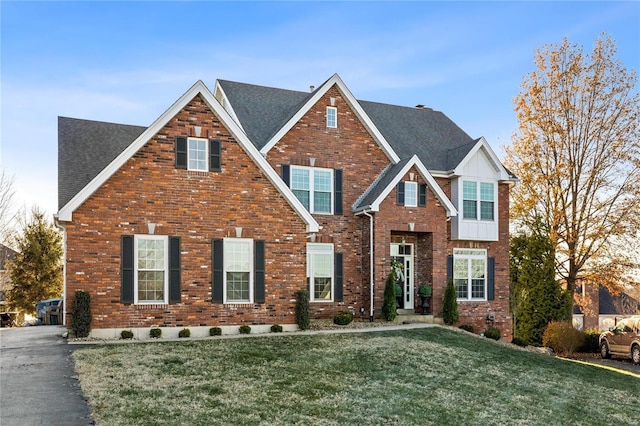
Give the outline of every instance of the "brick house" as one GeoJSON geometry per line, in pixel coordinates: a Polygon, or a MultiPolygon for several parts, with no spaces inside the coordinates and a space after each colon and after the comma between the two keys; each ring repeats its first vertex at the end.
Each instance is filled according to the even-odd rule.
{"type": "Polygon", "coordinates": [[[503,166],[484,138],[473,139],[442,113],[425,107],[410,108],[356,100],[337,73],[310,93],[218,80],[212,92],[199,80],[148,128],[59,117],[59,211],[55,219],[65,236],[65,307],[70,307],[76,290],[85,290],[91,294],[93,336],[117,336],[121,329],[139,330],[141,339],[150,327],[167,327],[165,335],[186,326],[195,334],[206,335],[210,326],[220,326],[231,332],[244,323],[261,332],[276,323],[295,330],[295,296],[298,289],[309,288],[313,318],[328,318],[345,309],[368,319],[380,318],[385,280],[394,259],[404,266],[401,314],[421,313],[416,290],[421,283],[432,286],[431,312],[436,323],[442,315],[442,299],[448,276],[455,278],[461,322],[483,330],[490,322],[510,338],[508,236],[509,187],[517,180],[503,166]]]}

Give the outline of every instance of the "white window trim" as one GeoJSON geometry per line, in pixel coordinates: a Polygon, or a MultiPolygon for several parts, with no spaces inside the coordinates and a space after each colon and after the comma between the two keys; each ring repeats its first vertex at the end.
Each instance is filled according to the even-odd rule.
{"type": "Polygon", "coordinates": [[[497,221],[498,213],[498,206],[497,181],[482,179],[464,179],[460,188],[460,217],[463,221],[472,222],[482,222],[493,223],[497,221]],[[490,183],[493,187],[493,219],[480,219],[481,213],[481,183],[490,183]],[[464,183],[469,182],[476,183],[476,218],[464,218],[464,183]]]}
{"type": "Polygon", "coordinates": [[[309,287],[310,302],[324,303],[334,302],[335,290],[334,264],[333,260],[335,255],[333,243],[307,243],[307,268],[309,287]],[[314,270],[313,263],[311,260],[313,254],[329,254],[331,258],[330,266],[331,270],[330,274],[331,284],[331,299],[316,299],[315,296],[314,286],[312,279],[314,270]],[[321,246],[331,247],[330,253],[326,251],[317,251],[313,249],[321,246]]]}
{"type": "Polygon", "coordinates": [[[224,238],[223,241],[223,304],[232,304],[236,305],[243,304],[253,304],[254,298],[254,243],[253,239],[245,238],[224,238]],[[238,242],[247,243],[249,247],[249,265],[250,269],[249,274],[249,300],[227,300],[227,261],[228,257],[226,253],[226,248],[227,242],[238,242]]]}
{"type": "Polygon", "coordinates": [[[419,199],[418,201],[419,196],[418,191],[418,183],[413,181],[405,181],[404,184],[404,206],[407,207],[417,207],[419,199]],[[411,204],[407,202],[407,195],[409,192],[413,192],[415,202],[411,204]]]}
{"type": "Polygon", "coordinates": [[[205,138],[189,137],[187,139],[187,169],[190,171],[196,171],[207,172],[209,169],[209,146],[208,139],[205,138]],[[190,145],[190,141],[204,141],[205,149],[205,165],[204,169],[195,168],[191,168],[190,165],[191,161],[190,160],[190,151],[191,153],[190,145]]]}
{"type": "Polygon", "coordinates": [[[334,200],[335,196],[334,189],[334,170],[329,168],[325,168],[291,165],[290,170],[290,182],[291,190],[294,191],[293,184],[293,172],[295,168],[299,170],[303,169],[309,171],[309,212],[313,214],[326,215],[334,215],[334,200]],[[319,212],[315,211],[314,200],[314,195],[315,191],[314,186],[314,182],[315,176],[314,171],[324,171],[329,172],[331,177],[330,182],[330,212],[319,212]]]}
{"type": "Polygon", "coordinates": [[[456,258],[463,258],[468,260],[469,275],[467,283],[467,290],[468,298],[457,298],[457,301],[462,302],[487,301],[488,283],[488,264],[487,249],[461,248],[454,248],[453,253],[453,260],[454,264],[453,273],[455,283],[455,264],[456,258]],[[472,293],[471,272],[470,267],[471,269],[471,259],[484,259],[484,297],[480,298],[471,298],[472,293]],[[482,255],[460,254],[456,254],[456,252],[464,251],[468,251],[471,250],[484,253],[482,255]]]}
{"type": "Polygon", "coordinates": [[[326,113],[326,123],[328,128],[337,128],[337,121],[338,117],[337,112],[337,107],[329,106],[327,106],[326,113]],[[334,121],[333,125],[330,125],[329,116],[329,111],[333,111],[334,121]]]}
{"type": "Polygon", "coordinates": [[[168,236],[156,235],[150,235],[142,234],[140,235],[134,235],[134,304],[138,305],[161,304],[168,304],[169,282],[169,261],[168,236]],[[162,240],[164,243],[164,297],[162,301],[140,301],[138,297],[138,244],[140,240],[162,240]]]}

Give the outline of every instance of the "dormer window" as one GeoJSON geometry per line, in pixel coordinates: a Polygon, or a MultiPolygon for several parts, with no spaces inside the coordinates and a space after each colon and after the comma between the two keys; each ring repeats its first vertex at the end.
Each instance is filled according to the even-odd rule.
{"type": "Polygon", "coordinates": [[[327,127],[330,128],[337,128],[337,109],[338,108],[329,106],[330,107],[327,107],[326,115],[327,119],[327,127]]]}
{"type": "Polygon", "coordinates": [[[494,183],[485,182],[463,181],[463,219],[468,220],[479,220],[494,221],[495,187],[494,183]]]}

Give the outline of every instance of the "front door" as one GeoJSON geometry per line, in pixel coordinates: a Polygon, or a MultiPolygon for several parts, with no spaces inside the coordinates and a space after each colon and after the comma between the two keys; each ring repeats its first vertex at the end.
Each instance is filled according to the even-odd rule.
{"type": "Polygon", "coordinates": [[[403,267],[402,276],[397,283],[402,287],[402,303],[400,307],[402,309],[414,309],[414,301],[413,297],[414,292],[413,273],[413,244],[403,244],[391,243],[391,261],[400,263],[403,267]]]}

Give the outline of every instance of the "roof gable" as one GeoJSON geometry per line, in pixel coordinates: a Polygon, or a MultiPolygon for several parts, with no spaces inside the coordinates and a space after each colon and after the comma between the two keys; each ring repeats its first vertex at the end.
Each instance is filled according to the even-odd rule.
{"type": "Polygon", "coordinates": [[[200,95],[212,112],[216,114],[238,143],[294,209],[307,225],[307,232],[317,232],[319,228],[318,224],[291,191],[283,182],[248,138],[244,132],[215,99],[203,82],[199,80],[186,92],[150,126],[146,129],[86,185],[78,192],[59,211],[57,216],[60,221],[71,221],[73,212],[129,159],[141,148],[181,110],[195,97],[200,95]]]}
{"type": "MultiPolygon", "coordinates": [[[[473,167],[473,162],[483,162],[493,169],[496,178],[503,181],[512,180],[514,178],[501,163],[492,149],[484,137],[481,137],[475,141],[475,143],[459,162],[453,171],[453,175],[460,176],[468,175],[468,170],[464,170],[469,166],[473,167]]],[[[457,153],[459,156],[461,153],[457,153]]]]}
{"type": "Polygon", "coordinates": [[[389,194],[396,186],[402,178],[412,167],[416,168],[445,210],[448,217],[457,216],[457,211],[455,207],[426,168],[417,155],[413,155],[410,159],[405,159],[394,165],[389,166],[371,186],[356,204],[353,208],[354,211],[361,211],[365,210],[374,212],[379,211],[380,204],[384,201],[389,194]]]}

